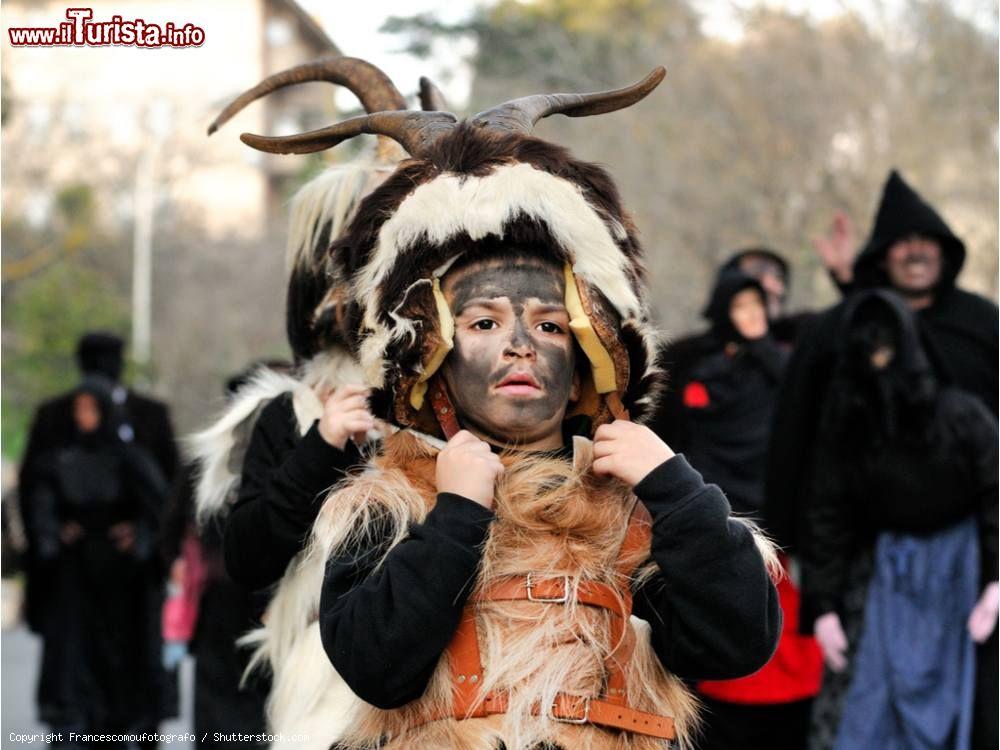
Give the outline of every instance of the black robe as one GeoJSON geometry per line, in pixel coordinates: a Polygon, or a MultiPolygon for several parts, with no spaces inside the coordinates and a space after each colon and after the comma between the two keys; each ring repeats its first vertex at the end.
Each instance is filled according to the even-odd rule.
{"type": "MultiPolygon", "coordinates": [[[[27,519],[32,516],[30,504],[40,472],[44,471],[46,458],[71,444],[74,440],[73,401],[77,391],[72,391],[45,402],[39,406],[34,417],[19,472],[18,491],[22,518],[27,519]]],[[[132,431],[134,444],[141,447],[155,462],[161,474],[169,485],[174,480],[178,466],[178,455],[168,410],[164,403],[128,391],[123,404],[118,407],[116,417],[132,431]]],[[[25,558],[27,581],[25,596],[25,615],[29,627],[37,633],[39,625],[37,614],[49,594],[43,571],[38,568],[35,552],[31,545],[30,529],[26,529],[29,545],[25,558]]]]}
{"type": "Polygon", "coordinates": [[[37,460],[27,507],[31,514],[25,519],[33,552],[35,570],[45,576],[46,596],[36,601],[35,625],[43,640],[43,658],[38,690],[39,718],[56,730],[119,731],[153,731],[163,715],[165,678],[161,663],[162,638],[160,617],[163,594],[156,535],[167,485],[152,458],[138,446],[123,444],[111,437],[86,436],[37,460]],[[109,535],[109,528],[124,521],[133,524],[136,538],[132,550],[120,551],[109,535]],[[83,528],[83,536],[68,544],[60,538],[60,527],[71,521],[83,528]]]}

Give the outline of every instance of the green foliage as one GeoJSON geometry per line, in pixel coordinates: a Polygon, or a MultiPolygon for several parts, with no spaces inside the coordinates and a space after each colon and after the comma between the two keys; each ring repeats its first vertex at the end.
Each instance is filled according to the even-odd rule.
{"type": "Polygon", "coordinates": [[[3,376],[3,451],[5,456],[15,458],[21,453],[32,413],[39,402],[72,387],[79,377],[74,358],[76,342],[84,332],[98,329],[127,334],[129,320],[128,305],[107,277],[98,271],[66,260],[53,265],[19,285],[4,297],[5,346],[3,376]]]}

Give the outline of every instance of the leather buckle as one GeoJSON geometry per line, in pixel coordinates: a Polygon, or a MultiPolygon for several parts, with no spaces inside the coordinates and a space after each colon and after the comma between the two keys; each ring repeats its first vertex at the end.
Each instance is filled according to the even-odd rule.
{"type": "Polygon", "coordinates": [[[591,698],[588,697],[583,699],[584,711],[582,718],[577,718],[566,716],[562,717],[555,715],[554,711],[556,707],[556,700],[549,707],[547,713],[547,718],[558,722],[579,725],[589,723],[589,717],[591,698]]]}
{"type": "Polygon", "coordinates": [[[563,591],[560,596],[552,597],[534,596],[532,592],[533,586],[537,585],[533,581],[533,574],[527,573],[526,580],[527,597],[529,601],[539,603],[568,603],[570,595],[570,587],[569,576],[563,575],[558,578],[562,578],[563,586],[563,591]]]}

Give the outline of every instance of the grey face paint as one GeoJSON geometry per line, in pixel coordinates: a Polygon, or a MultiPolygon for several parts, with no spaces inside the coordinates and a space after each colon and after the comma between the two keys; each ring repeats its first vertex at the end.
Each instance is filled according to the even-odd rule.
{"type": "Polygon", "coordinates": [[[516,265],[510,261],[486,261],[463,268],[455,279],[446,281],[445,289],[457,322],[454,350],[446,358],[442,371],[461,424],[502,444],[516,443],[529,444],[561,434],[561,423],[573,389],[575,362],[573,340],[564,316],[564,279],[560,269],[523,257],[516,265]],[[480,330],[469,325],[475,322],[461,316],[471,304],[483,305],[494,329],[480,330]],[[556,307],[561,313],[560,332],[555,335],[542,306],[556,307]],[[504,385],[510,377],[515,383],[504,385]]]}

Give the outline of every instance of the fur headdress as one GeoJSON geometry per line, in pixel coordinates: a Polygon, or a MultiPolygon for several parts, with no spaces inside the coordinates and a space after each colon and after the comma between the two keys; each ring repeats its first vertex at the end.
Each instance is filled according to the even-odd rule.
{"type": "Polygon", "coordinates": [[[323,150],[361,133],[377,134],[394,139],[412,156],[363,201],[346,232],[332,247],[333,255],[345,258],[351,277],[353,301],[344,332],[357,353],[368,383],[376,389],[372,404],[378,414],[398,424],[440,434],[427,391],[430,380],[453,345],[453,322],[439,282],[458,255],[488,253],[491,244],[517,242],[564,266],[570,326],[591,367],[577,409],[591,416],[595,427],[627,412],[639,421],[651,412],[659,374],[654,362],[655,338],[645,299],[641,251],[634,226],[609,175],[600,166],[574,159],[564,148],[529,135],[536,120],[557,113],[578,117],[609,112],[637,103],[657,86],[666,73],[659,67],[643,80],[623,89],[593,94],[537,95],[514,100],[460,122],[448,112],[385,111],[353,118],[326,128],[294,136],[274,138],[243,134],[242,141],[257,149],[275,153],[307,153],[323,150]]]}

